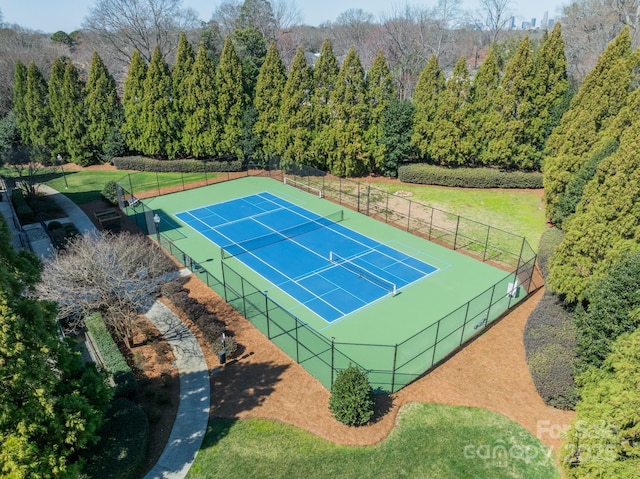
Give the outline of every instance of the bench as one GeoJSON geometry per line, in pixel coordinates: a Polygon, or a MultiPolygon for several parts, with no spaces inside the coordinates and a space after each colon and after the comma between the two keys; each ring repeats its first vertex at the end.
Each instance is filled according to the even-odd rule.
{"type": "Polygon", "coordinates": [[[121,219],[119,212],[114,208],[109,208],[94,212],[94,215],[102,227],[106,229],[110,229],[119,228],[121,219]]]}

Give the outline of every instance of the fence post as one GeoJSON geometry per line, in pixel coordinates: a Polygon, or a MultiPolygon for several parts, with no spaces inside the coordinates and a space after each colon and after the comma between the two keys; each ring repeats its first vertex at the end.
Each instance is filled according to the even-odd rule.
{"type": "Polygon", "coordinates": [[[160,189],[159,176],[158,172],[156,172],[156,178],[158,193],[159,197],[161,194],[160,189]]]}
{"type": "Polygon", "coordinates": [[[132,185],[131,177],[131,173],[127,174],[130,186],[130,191],[132,198],[135,196],[132,185]]]}
{"type": "Polygon", "coordinates": [[[398,344],[396,343],[394,347],[394,352],[393,363],[392,374],[391,389],[391,393],[394,393],[395,382],[396,366],[397,356],[398,344]]]}
{"type": "Polygon", "coordinates": [[[409,202],[408,212],[407,217],[407,232],[410,232],[411,211],[412,201],[412,200],[408,200],[409,202]]]}
{"type": "Polygon", "coordinates": [[[388,223],[388,219],[389,205],[389,197],[390,193],[388,191],[387,194],[386,198],[385,215],[385,223],[389,224],[388,223]]]}
{"type": "Polygon", "coordinates": [[[334,345],[335,341],[335,337],[331,337],[331,377],[330,388],[331,390],[333,385],[334,379],[334,350],[335,346],[334,345]]]}
{"type": "Polygon", "coordinates": [[[360,212],[360,184],[361,183],[357,182],[357,211],[360,212]]]}
{"type": "Polygon", "coordinates": [[[370,197],[371,185],[367,185],[367,198],[366,215],[369,216],[370,216],[370,197]]]}
{"type": "Polygon", "coordinates": [[[454,245],[453,249],[455,252],[457,245],[457,239],[459,231],[460,215],[457,215],[457,221],[455,234],[454,239],[454,245]]]}
{"type": "Polygon", "coordinates": [[[464,333],[466,325],[468,321],[468,317],[470,304],[470,300],[466,305],[465,319],[463,323],[461,336],[460,347],[463,343],[464,339],[464,333]]]}
{"type": "Polygon", "coordinates": [[[184,176],[184,172],[181,172],[182,191],[186,190],[185,189],[184,176]]]}
{"type": "Polygon", "coordinates": [[[298,334],[299,320],[295,317],[293,317],[293,318],[295,322],[295,330],[296,350],[296,361],[299,365],[300,362],[299,359],[299,341],[298,334]]]}
{"type": "Polygon", "coordinates": [[[438,320],[437,325],[436,334],[433,347],[434,348],[432,356],[432,361],[430,366],[429,367],[433,366],[435,362],[435,358],[438,341],[439,332],[439,328],[441,320],[438,320]]]}
{"type": "Polygon", "coordinates": [[[243,303],[243,314],[245,318],[247,318],[246,309],[246,300],[244,288],[244,278],[240,277],[241,283],[241,291],[243,303]]]}
{"type": "Polygon", "coordinates": [[[270,341],[271,338],[270,333],[270,324],[269,311],[268,296],[266,292],[266,290],[263,294],[265,298],[265,313],[267,321],[267,337],[270,341]]]}
{"type": "Polygon", "coordinates": [[[432,236],[433,221],[434,211],[435,210],[432,206],[431,209],[431,215],[429,227],[429,232],[428,239],[431,240],[432,236]]]}
{"type": "Polygon", "coordinates": [[[483,255],[483,262],[487,261],[486,260],[486,256],[487,252],[491,226],[489,224],[487,227],[487,232],[484,250],[483,255]]]}
{"type": "Polygon", "coordinates": [[[225,299],[225,302],[229,303],[228,302],[227,288],[225,276],[225,266],[224,261],[221,260],[222,278],[222,282],[225,299]]]}

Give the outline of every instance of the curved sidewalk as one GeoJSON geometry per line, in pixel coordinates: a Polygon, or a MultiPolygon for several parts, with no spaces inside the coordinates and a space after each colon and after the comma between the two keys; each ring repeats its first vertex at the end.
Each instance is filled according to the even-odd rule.
{"type": "MultiPolygon", "coordinates": [[[[180,380],[180,400],[177,413],[169,439],[158,461],[150,471],[145,475],[143,479],[181,479],[185,477],[191,466],[201,445],[207,428],[210,403],[210,385],[207,365],[201,349],[195,337],[176,315],[159,301],[154,301],[147,311],[143,313],[158,329],[170,345],[175,357],[180,380]]],[[[63,194],[45,185],[39,185],[39,191],[51,197],[65,212],[81,233],[97,230],[84,211],[63,194]]]]}

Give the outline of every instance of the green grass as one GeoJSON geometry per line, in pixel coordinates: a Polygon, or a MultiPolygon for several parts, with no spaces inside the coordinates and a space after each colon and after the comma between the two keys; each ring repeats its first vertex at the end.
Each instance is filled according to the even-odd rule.
{"type": "MultiPolygon", "coordinates": [[[[71,200],[80,205],[102,199],[101,192],[107,182],[120,180],[127,176],[128,171],[112,170],[103,171],[97,170],[66,171],[63,176],[61,169],[41,169],[35,177],[37,181],[47,185],[69,196],[71,200]]],[[[156,189],[159,180],[161,187],[170,187],[193,181],[205,180],[205,174],[137,172],[131,172],[132,185],[136,193],[156,189]]],[[[15,177],[15,171],[7,167],[0,169],[0,173],[8,177],[15,177]]],[[[207,176],[210,179],[216,176],[210,172],[207,176]]],[[[127,188],[130,183],[126,179],[123,183],[127,188]]]]}
{"type": "Polygon", "coordinates": [[[542,479],[559,477],[547,448],[527,431],[504,416],[478,408],[413,403],[403,407],[398,420],[398,424],[388,437],[378,445],[361,447],[336,445],[295,427],[278,422],[262,419],[238,420],[212,419],[202,446],[188,475],[187,479],[264,477],[275,478],[377,478],[430,478],[437,479],[460,478],[531,478],[542,479]]]}
{"type": "Polygon", "coordinates": [[[413,193],[410,199],[419,201],[433,207],[471,219],[527,238],[532,247],[537,250],[541,234],[546,230],[546,224],[545,213],[540,196],[533,191],[488,189],[490,190],[450,188],[421,185],[376,183],[372,186],[394,193],[400,190],[413,193]]]}

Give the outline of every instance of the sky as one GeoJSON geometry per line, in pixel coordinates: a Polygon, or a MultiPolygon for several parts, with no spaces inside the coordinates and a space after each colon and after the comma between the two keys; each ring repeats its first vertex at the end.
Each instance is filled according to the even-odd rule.
{"type": "MultiPolygon", "coordinates": [[[[95,0],[0,0],[0,7],[4,24],[16,24],[31,29],[51,33],[61,30],[69,33],[80,28],[91,6],[95,5],[95,0]]],[[[437,5],[437,0],[410,0],[406,1],[372,0],[292,0],[302,13],[303,23],[316,26],[334,20],[343,12],[350,9],[360,9],[373,14],[375,18],[384,13],[389,13],[394,6],[413,5],[432,7],[437,5]]],[[[529,20],[534,17],[540,22],[545,12],[548,11],[548,18],[558,18],[559,8],[569,0],[511,0],[512,9],[516,16],[516,24],[520,25],[523,20],[529,20]]],[[[208,20],[222,0],[183,0],[183,7],[193,8],[199,15],[202,20],[208,20]]],[[[466,10],[474,10],[478,8],[479,0],[463,0],[462,8],[466,10]]]]}

